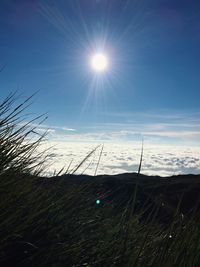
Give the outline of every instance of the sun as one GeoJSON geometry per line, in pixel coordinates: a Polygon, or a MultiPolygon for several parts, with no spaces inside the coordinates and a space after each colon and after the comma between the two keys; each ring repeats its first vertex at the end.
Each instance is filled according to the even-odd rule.
{"type": "Polygon", "coordinates": [[[95,54],[92,56],[91,63],[93,70],[95,70],[97,72],[102,72],[106,70],[108,66],[108,60],[105,54],[100,53],[96,53],[98,54],[95,54]]]}

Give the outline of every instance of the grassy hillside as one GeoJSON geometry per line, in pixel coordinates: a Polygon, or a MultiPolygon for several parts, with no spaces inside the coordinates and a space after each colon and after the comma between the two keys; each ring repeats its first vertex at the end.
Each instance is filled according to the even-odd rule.
{"type": "Polygon", "coordinates": [[[0,211],[1,216],[0,225],[1,232],[0,251],[0,260],[1,266],[199,266],[200,260],[199,198],[200,182],[200,176],[181,176],[165,178],[151,177],[135,174],[123,174],[115,176],[99,176],[95,177],[66,175],[60,177],[46,178],[23,175],[7,174],[1,176],[0,183],[1,192],[0,211]]]}

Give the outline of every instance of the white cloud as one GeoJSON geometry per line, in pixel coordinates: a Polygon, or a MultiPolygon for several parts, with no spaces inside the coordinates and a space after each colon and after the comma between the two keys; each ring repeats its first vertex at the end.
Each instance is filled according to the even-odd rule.
{"type": "MultiPolygon", "coordinates": [[[[97,144],[105,143],[104,149],[98,169],[98,174],[115,174],[125,172],[137,172],[140,158],[141,148],[141,140],[144,136],[145,143],[142,170],[144,174],[165,176],[182,173],[200,173],[200,127],[198,113],[192,113],[182,114],[165,113],[155,114],[151,113],[145,114],[140,114],[134,118],[133,114],[118,114],[123,118],[123,122],[87,124],[79,125],[76,129],[63,125],[59,126],[39,125],[39,132],[43,132],[45,129],[49,129],[49,146],[54,145],[50,161],[51,165],[46,172],[51,176],[55,170],[59,171],[64,165],[66,170],[71,162],[70,169],[74,169],[97,144]],[[143,121],[144,117],[149,119],[143,121]]],[[[94,174],[98,160],[100,149],[98,149],[90,159],[79,169],[79,173],[94,174]]]]}
{"type": "MultiPolygon", "coordinates": [[[[58,133],[60,129],[60,131],[64,131],[75,132],[76,130],[76,129],[63,126],[48,125],[46,124],[30,123],[28,125],[31,127],[36,127],[37,131],[43,132],[47,131],[50,132],[54,132],[58,131],[58,133]]],[[[18,124],[20,125],[18,126],[23,126],[27,124],[29,122],[27,121],[22,122],[18,124]]]]}
{"type": "MultiPolygon", "coordinates": [[[[165,176],[183,173],[193,173],[195,174],[200,173],[200,147],[178,146],[157,146],[144,144],[144,153],[142,167],[142,173],[150,175],[158,175],[165,176]]],[[[127,172],[137,172],[141,153],[141,144],[135,143],[108,143],[110,142],[104,144],[104,148],[98,169],[98,174],[115,174],[127,172]]],[[[50,160],[52,164],[46,172],[51,176],[55,170],[59,171],[64,165],[66,170],[72,160],[70,168],[71,170],[84,159],[87,154],[98,145],[98,143],[78,142],[58,142],[54,141],[47,144],[54,146],[52,156],[50,160]]],[[[88,161],[80,168],[78,172],[81,173],[86,169],[85,173],[88,174],[94,175],[97,163],[99,158],[100,147],[88,161]]]]}

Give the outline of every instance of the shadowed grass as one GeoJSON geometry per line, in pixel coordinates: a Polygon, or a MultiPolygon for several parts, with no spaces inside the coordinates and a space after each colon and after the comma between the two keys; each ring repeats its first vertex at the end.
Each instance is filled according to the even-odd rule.
{"type": "MultiPolygon", "coordinates": [[[[181,205],[182,200],[178,197],[174,204],[175,213],[166,214],[165,206],[149,198],[147,192],[152,192],[151,184],[148,179],[155,182],[160,186],[158,178],[139,176],[135,174],[112,176],[95,176],[97,177],[67,175],[62,177],[46,178],[36,178],[32,176],[1,176],[1,219],[0,223],[1,235],[0,247],[1,253],[0,261],[5,267],[9,262],[10,266],[17,266],[16,262],[21,266],[50,266],[54,264],[58,266],[157,266],[198,266],[200,249],[199,210],[194,206],[184,212],[184,219],[180,215],[185,207],[181,205]],[[96,205],[96,199],[101,199],[100,205],[96,205]]],[[[170,186],[171,192],[168,196],[170,200],[173,195],[174,184],[170,186]]],[[[164,183],[159,191],[164,192],[166,184],[164,183]]],[[[184,178],[176,176],[181,185],[184,178]]],[[[154,191],[155,197],[161,194],[154,191]]],[[[194,178],[199,180],[199,176],[194,178]]]]}
{"type": "Polygon", "coordinates": [[[17,102],[17,97],[15,93],[11,93],[0,105],[0,174],[1,174],[12,169],[13,172],[23,172],[32,173],[36,174],[41,172],[43,165],[45,161],[45,155],[44,151],[39,154],[37,150],[45,138],[46,132],[42,134],[37,133],[37,127],[47,118],[43,115],[39,116],[25,122],[25,118],[22,116],[24,112],[30,104],[30,100],[32,99],[33,95],[25,100],[21,103],[17,105],[14,104],[17,102]]]}

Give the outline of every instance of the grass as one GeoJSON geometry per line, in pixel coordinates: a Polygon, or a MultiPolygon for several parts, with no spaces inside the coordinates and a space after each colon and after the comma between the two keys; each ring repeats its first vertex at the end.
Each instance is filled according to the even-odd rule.
{"type": "Polygon", "coordinates": [[[22,114],[28,107],[33,96],[26,99],[21,103],[15,106],[14,105],[17,100],[16,94],[14,93],[8,96],[0,105],[0,174],[11,170],[14,172],[24,172],[37,174],[40,173],[42,167],[45,161],[44,152],[38,153],[34,156],[33,156],[37,150],[43,140],[45,139],[46,133],[42,134],[37,133],[37,127],[47,118],[43,115],[34,118],[26,122],[27,116],[23,118],[22,114]],[[38,161],[39,158],[42,158],[42,160],[38,161]],[[37,123],[37,126],[34,124],[37,123]]]}
{"type": "MultiPolygon", "coordinates": [[[[50,178],[42,177],[43,164],[45,163],[45,153],[38,156],[35,152],[46,136],[38,134],[34,118],[25,123],[22,119],[22,113],[27,106],[31,98],[14,107],[16,94],[11,94],[0,105],[0,224],[0,266],[7,266],[159,266],[196,266],[200,266],[200,229],[199,202],[200,176],[188,175],[176,176],[168,178],[154,177],[148,177],[140,174],[143,153],[142,149],[138,173],[130,173],[111,176],[102,175],[100,176],[74,175],[92,154],[91,151],[82,162],[67,174],[50,178]],[[97,198],[101,202],[96,204],[97,198]],[[38,161],[42,155],[42,160],[38,161]]],[[[97,165],[99,164],[103,149],[102,145],[97,165]]],[[[40,124],[44,117],[36,117],[40,124]]],[[[69,162],[68,171],[71,164],[69,162]]]]}

